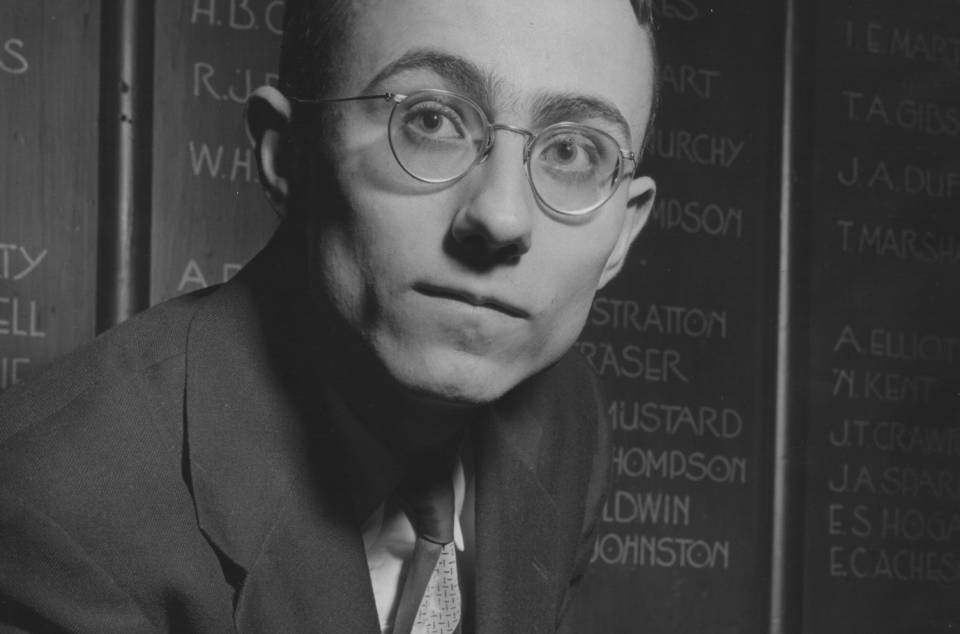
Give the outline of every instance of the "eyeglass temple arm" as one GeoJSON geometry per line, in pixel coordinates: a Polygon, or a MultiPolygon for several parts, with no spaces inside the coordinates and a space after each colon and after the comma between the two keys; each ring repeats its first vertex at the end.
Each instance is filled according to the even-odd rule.
{"type": "Polygon", "coordinates": [[[640,174],[640,162],[639,157],[636,152],[620,149],[622,159],[631,161],[632,163],[633,169],[629,171],[625,169],[623,171],[624,176],[629,175],[634,178],[638,177],[640,174]]]}
{"type": "Polygon", "coordinates": [[[288,97],[289,100],[299,103],[306,104],[324,104],[366,100],[383,100],[388,102],[401,100],[406,96],[395,93],[387,92],[378,94],[336,98],[330,98],[315,100],[309,100],[292,97],[288,97]]]}

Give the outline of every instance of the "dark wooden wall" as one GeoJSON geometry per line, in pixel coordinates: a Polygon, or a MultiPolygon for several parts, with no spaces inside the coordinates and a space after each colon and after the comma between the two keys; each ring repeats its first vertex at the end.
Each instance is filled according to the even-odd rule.
{"type": "Polygon", "coordinates": [[[615,443],[613,492],[606,508],[589,581],[593,609],[584,619],[584,631],[621,632],[671,632],[759,632],[766,628],[770,561],[771,498],[776,299],[784,7],[766,0],[751,0],[720,10],[720,2],[659,2],[659,42],[662,55],[662,102],[646,163],[659,188],[655,210],[621,277],[597,298],[580,346],[607,385],[615,443]],[[731,37],[750,30],[751,37],[731,37]]]}
{"type": "Polygon", "coordinates": [[[277,218],[261,193],[253,150],[248,141],[243,120],[243,107],[247,94],[257,86],[275,83],[282,23],[283,1],[269,0],[248,3],[188,0],[158,4],[156,24],[154,155],[159,158],[154,165],[151,286],[151,300],[155,302],[226,280],[262,246],[277,224],[277,218]]]}
{"type": "Polygon", "coordinates": [[[98,173],[97,152],[98,143],[99,49],[100,14],[97,0],[83,1],[5,2],[0,3],[0,150],[3,154],[0,172],[0,390],[25,377],[38,366],[92,338],[94,323],[98,173]]]}
{"type": "Polygon", "coordinates": [[[960,628],[960,3],[937,0],[916,5],[888,0],[851,3],[822,1],[804,6],[800,18],[804,44],[798,101],[799,144],[796,197],[798,274],[795,309],[804,326],[796,329],[797,422],[804,433],[801,459],[805,471],[803,621],[807,632],[947,632],[960,628]]]}

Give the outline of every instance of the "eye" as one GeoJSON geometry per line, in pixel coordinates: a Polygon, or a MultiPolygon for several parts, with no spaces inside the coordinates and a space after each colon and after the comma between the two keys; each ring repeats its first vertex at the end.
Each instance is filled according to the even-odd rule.
{"type": "Polygon", "coordinates": [[[583,160],[586,158],[574,140],[569,138],[557,140],[544,151],[545,158],[557,164],[567,165],[571,165],[576,163],[578,159],[583,160]]]}
{"type": "Polygon", "coordinates": [[[579,133],[559,134],[549,139],[538,155],[538,159],[553,173],[570,176],[579,175],[586,175],[594,173],[602,161],[602,154],[597,144],[586,135],[579,133]]]}
{"type": "Polygon", "coordinates": [[[404,127],[410,137],[424,141],[450,142],[463,140],[469,136],[466,129],[463,119],[456,110],[438,101],[422,101],[411,106],[404,115],[403,120],[404,127]]]}
{"type": "Polygon", "coordinates": [[[434,111],[425,111],[419,114],[419,121],[424,129],[431,132],[437,131],[441,129],[444,122],[444,117],[440,114],[434,111]]]}

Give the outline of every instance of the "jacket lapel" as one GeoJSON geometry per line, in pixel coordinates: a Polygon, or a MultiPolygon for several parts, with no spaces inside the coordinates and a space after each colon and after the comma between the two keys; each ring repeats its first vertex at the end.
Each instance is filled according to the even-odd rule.
{"type": "Polygon", "coordinates": [[[557,510],[551,497],[538,480],[536,467],[543,433],[543,420],[526,410],[515,411],[506,403],[494,408],[490,419],[480,435],[477,460],[477,562],[476,631],[480,634],[494,634],[502,632],[553,632],[555,622],[558,563],[553,549],[557,510]]]}
{"type": "Polygon", "coordinates": [[[290,315],[302,314],[290,299],[307,295],[288,278],[295,269],[280,252],[276,241],[230,283],[210,295],[192,323],[188,337],[185,406],[185,448],[184,477],[192,491],[200,529],[220,557],[228,581],[234,586],[235,618],[238,631],[291,631],[376,632],[379,628],[360,533],[350,507],[329,424],[329,416],[315,397],[317,379],[308,369],[307,356],[318,353],[304,341],[302,324],[292,323],[290,315]]]}
{"type": "Polygon", "coordinates": [[[248,574],[236,606],[235,619],[239,632],[285,631],[294,632],[379,632],[379,624],[359,530],[346,512],[332,517],[326,512],[330,505],[311,503],[309,487],[299,481],[266,539],[248,574]]]}

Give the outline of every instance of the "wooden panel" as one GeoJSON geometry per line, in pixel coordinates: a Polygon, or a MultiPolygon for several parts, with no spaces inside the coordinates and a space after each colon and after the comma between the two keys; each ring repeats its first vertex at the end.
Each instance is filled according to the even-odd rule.
{"type": "Polygon", "coordinates": [[[703,0],[672,0],[655,3],[661,44],[663,100],[646,167],[660,186],[654,214],[619,280],[597,298],[580,346],[601,375],[612,400],[608,417],[615,439],[614,484],[587,579],[592,606],[583,619],[582,632],[757,632],[765,628],[769,542],[770,484],[769,445],[774,425],[769,398],[773,388],[774,292],[779,176],[782,9],[764,0],[733,4],[703,0]]]}
{"type": "Polygon", "coordinates": [[[99,96],[99,3],[94,0],[7,0],[0,5],[0,146],[3,150],[3,167],[0,171],[0,390],[25,377],[43,363],[93,337],[94,310],[97,168],[97,111],[99,96]]]}
{"type": "Polygon", "coordinates": [[[807,260],[808,285],[803,318],[808,322],[807,503],[803,632],[817,634],[953,632],[960,624],[960,301],[960,4],[944,0],[911,5],[890,0],[863,0],[853,5],[826,0],[810,4],[802,55],[808,70],[801,111],[812,114],[799,127],[806,146],[801,167],[805,191],[797,213],[809,218],[809,234],[796,237],[807,260]]]}
{"type": "Polygon", "coordinates": [[[283,0],[180,0],[176,2],[158,2],[155,41],[155,111],[151,297],[152,303],[230,278],[267,240],[278,222],[261,191],[254,156],[247,139],[243,118],[243,104],[249,91],[264,83],[275,83],[283,12],[283,0]]]}

